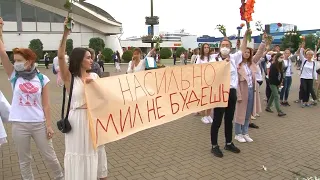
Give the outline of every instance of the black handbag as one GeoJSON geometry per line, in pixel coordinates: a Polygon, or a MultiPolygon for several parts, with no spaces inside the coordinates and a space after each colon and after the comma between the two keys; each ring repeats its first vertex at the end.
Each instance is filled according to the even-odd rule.
{"type": "Polygon", "coordinates": [[[61,114],[61,120],[58,121],[57,124],[58,129],[63,133],[67,133],[71,131],[72,128],[70,123],[68,119],[68,117],[70,109],[70,105],[72,96],[74,80],[74,76],[72,75],[71,79],[71,83],[70,87],[68,103],[66,116],[64,117],[65,102],[66,88],[64,85],[63,90],[63,100],[61,114]]]}

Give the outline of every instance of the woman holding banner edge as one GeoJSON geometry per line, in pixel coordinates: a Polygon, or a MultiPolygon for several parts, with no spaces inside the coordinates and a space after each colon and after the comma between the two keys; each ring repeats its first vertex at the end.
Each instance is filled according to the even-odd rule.
{"type": "Polygon", "coordinates": [[[84,84],[89,83],[94,79],[100,78],[96,73],[88,73],[91,69],[93,61],[89,50],[85,48],[75,48],[71,51],[69,68],[66,62],[64,54],[66,47],[66,40],[71,31],[68,27],[69,22],[67,17],[64,23],[64,30],[61,42],[58,51],[58,56],[62,80],[63,80],[66,88],[69,93],[72,79],[74,78],[73,91],[71,102],[71,107],[68,119],[71,125],[72,129],[69,133],[65,134],[65,156],[64,158],[65,180],[83,180],[94,179],[107,180],[107,159],[104,146],[100,146],[96,149],[94,149],[93,143],[90,135],[89,124],[87,117],[87,105],[84,92],[84,84]]]}
{"type": "MultiPolygon", "coordinates": [[[[211,55],[210,62],[223,61],[223,60],[230,61],[230,71],[231,75],[230,80],[230,90],[229,95],[228,106],[224,108],[214,108],[214,115],[213,122],[211,128],[211,141],[212,147],[211,152],[217,157],[223,157],[223,154],[219,147],[217,142],[219,129],[223,118],[224,115],[225,125],[225,134],[226,142],[225,149],[234,153],[240,153],[240,151],[232,142],[233,121],[236,103],[237,101],[237,95],[238,79],[237,66],[241,63],[242,59],[242,53],[246,51],[247,46],[247,42],[245,39],[241,45],[240,50],[233,54],[230,54],[232,44],[226,36],[220,43],[220,50],[219,54],[215,54],[211,55]]],[[[245,32],[244,37],[248,34],[251,34],[251,30],[249,29],[245,32]]],[[[239,44],[240,40],[236,43],[239,44]]]]}

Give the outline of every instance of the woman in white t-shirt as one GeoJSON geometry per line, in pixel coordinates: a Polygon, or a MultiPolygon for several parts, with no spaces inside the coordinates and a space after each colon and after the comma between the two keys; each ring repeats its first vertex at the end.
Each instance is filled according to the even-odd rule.
{"type": "Polygon", "coordinates": [[[142,52],[140,48],[135,48],[133,54],[132,61],[129,62],[128,66],[127,73],[132,73],[142,71],[144,71],[146,67],[146,58],[151,56],[155,50],[155,48],[154,48],[148,53],[144,59],[141,59],[141,56],[142,52]]]}
{"type": "MultiPolygon", "coordinates": [[[[9,117],[9,121],[12,122],[12,137],[18,153],[20,167],[22,179],[34,179],[31,164],[32,159],[31,150],[31,138],[33,139],[37,147],[46,161],[47,166],[53,173],[53,179],[63,179],[63,171],[58,160],[53,147],[52,140],[54,133],[52,126],[50,111],[49,94],[49,89],[48,85],[49,80],[47,76],[40,74],[35,67],[36,55],[31,49],[23,48],[16,48],[13,50],[14,60],[14,64],[13,66],[8,57],[2,40],[0,40],[0,54],[5,71],[9,78],[12,84],[13,94],[12,103],[9,117]]],[[[0,19],[0,35],[2,38],[2,28],[3,24],[2,19],[0,19]]]]}
{"type": "MultiPolygon", "coordinates": [[[[196,64],[200,64],[207,63],[210,61],[210,48],[209,44],[205,43],[203,44],[202,45],[200,51],[200,57],[197,59],[196,64]]],[[[208,109],[204,111],[203,112],[203,117],[201,119],[202,122],[206,124],[214,122],[213,121],[213,120],[211,116],[212,109],[208,109]]]]}
{"type": "Polygon", "coordinates": [[[311,49],[307,50],[306,51],[304,56],[304,52],[305,42],[302,42],[301,48],[300,51],[300,56],[299,54],[302,63],[301,66],[301,75],[300,75],[302,91],[301,96],[302,94],[302,105],[301,103],[302,108],[317,104],[316,100],[317,100],[314,89],[313,88],[313,82],[318,83],[317,77],[316,66],[316,61],[313,59],[315,58],[314,53],[311,49]],[[310,95],[311,93],[312,98],[314,101],[308,104],[310,95]]]}

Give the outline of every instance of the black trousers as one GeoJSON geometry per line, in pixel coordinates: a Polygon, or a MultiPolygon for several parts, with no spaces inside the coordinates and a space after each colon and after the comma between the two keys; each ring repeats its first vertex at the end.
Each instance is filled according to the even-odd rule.
{"type": "Polygon", "coordinates": [[[268,79],[266,79],[266,89],[265,94],[266,92],[267,102],[268,102],[271,95],[271,91],[270,84],[268,79]]]}
{"type": "Polygon", "coordinates": [[[300,78],[300,82],[299,91],[299,100],[303,100],[303,93],[304,95],[303,88],[303,82],[302,78],[300,78]]]}
{"type": "Polygon", "coordinates": [[[307,102],[309,101],[310,93],[311,95],[314,101],[315,100],[317,99],[313,88],[313,79],[301,79],[302,89],[302,98],[303,102],[307,102]]]}
{"type": "Polygon", "coordinates": [[[226,143],[230,143],[232,142],[233,122],[233,121],[235,110],[237,100],[237,96],[236,89],[230,89],[228,105],[226,108],[214,108],[214,120],[211,127],[211,143],[213,146],[217,145],[218,135],[219,129],[221,125],[223,117],[224,116],[225,129],[225,133],[226,143]]]}
{"type": "Polygon", "coordinates": [[[103,73],[104,71],[104,65],[100,64],[99,63],[100,68],[102,68],[103,73]]]}

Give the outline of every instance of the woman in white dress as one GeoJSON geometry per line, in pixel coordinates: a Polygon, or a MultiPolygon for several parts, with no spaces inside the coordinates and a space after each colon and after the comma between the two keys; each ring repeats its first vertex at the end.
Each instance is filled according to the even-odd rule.
{"type": "MultiPolygon", "coordinates": [[[[74,76],[73,92],[70,108],[69,119],[72,129],[69,133],[65,134],[65,155],[64,160],[65,176],[65,180],[86,180],[107,179],[107,160],[104,146],[100,146],[97,150],[94,149],[92,140],[90,136],[89,126],[89,122],[87,118],[87,109],[84,91],[84,83],[88,83],[95,79],[99,78],[97,74],[93,73],[88,73],[92,66],[93,61],[89,50],[85,48],[76,48],[71,52],[69,64],[69,70],[64,55],[66,45],[66,41],[70,31],[69,29],[65,28],[58,52],[58,56],[61,75],[62,80],[63,80],[67,90],[70,90],[71,80],[72,76],[74,76]]],[[[67,24],[67,20],[66,18],[65,24],[67,24]]]]}

